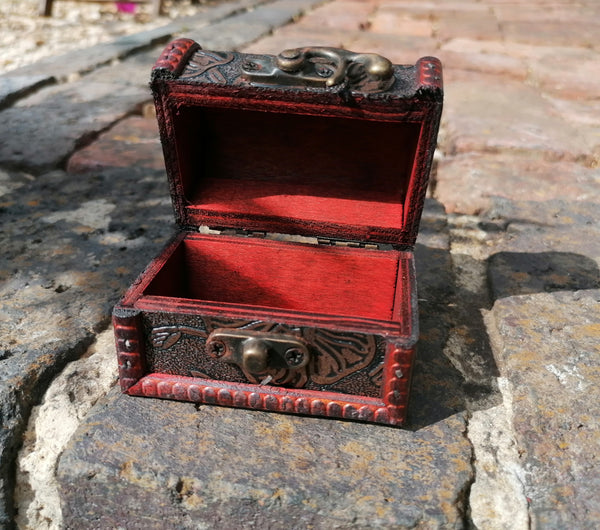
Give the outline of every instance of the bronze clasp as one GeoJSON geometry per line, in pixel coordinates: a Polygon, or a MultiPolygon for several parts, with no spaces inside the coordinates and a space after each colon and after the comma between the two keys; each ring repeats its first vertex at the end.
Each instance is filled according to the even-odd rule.
{"type": "Polygon", "coordinates": [[[253,84],[305,87],[331,87],[347,83],[348,88],[365,92],[379,92],[389,89],[394,82],[393,65],[388,59],[379,55],[367,53],[363,54],[341,49],[328,47],[305,47],[285,50],[275,57],[269,56],[257,56],[246,59],[242,65],[242,77],[253,84]]]}
{"type": "Polygon", "coordinates": [[[307,345],[299,338],[292,335],[276,334],[251,330],[219,328],[215,330],[207,337],[206,350],[209,355],[224,362],[236,364],[246,371],[255,374],[263,373],[268,369],[299,369],[306,366],[310,357],[307,345]]]}

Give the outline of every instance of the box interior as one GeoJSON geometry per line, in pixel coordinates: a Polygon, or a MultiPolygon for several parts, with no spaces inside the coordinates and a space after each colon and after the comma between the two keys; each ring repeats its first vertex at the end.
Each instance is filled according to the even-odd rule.
{"type": "Polygon", "coordinates": [[[237,237],[191,235],[182,240],[149,283],[143,294],[208,302],[265,307],[273,309],[394,321],[398,309],[394,307],[398,282],[400,252],[370,249],[334,247],[237,237]]]}
{"type": "Polygon", "coordinates": [[[373,226],[378,232],[402,229],[404,205],[413,168],[421,124],[413,122],[381,121],[344,117],[303,115],[230,108],[214,108],[195,106],[183,106],[174,111],[177,174],[171,177],[179,180],[174,189],[183,195],[189,219],[195,220],[192,224],[210,224],[211,215],[218,214],[219,218],[245,218],[249,229],[261,229],[261,222],[272,220],[285,221],[286,233],[305,233],[308,225],[312,234],[319,232],[319,227],[344,226],[356,227],[357,234],[365,234],[373,226]]]}

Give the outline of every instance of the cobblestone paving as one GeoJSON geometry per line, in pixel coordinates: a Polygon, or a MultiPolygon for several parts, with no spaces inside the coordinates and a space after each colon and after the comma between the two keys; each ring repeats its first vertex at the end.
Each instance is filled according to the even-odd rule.
{"type": "Polygon", "coordinates": [[[469,0],[420,2],[405,0],[268,1],[222,4],[184,28],[172,26],[72,54],[72,60],[47,61],[0,76],[0,198],[1,231],[0,410],[3,426],[0,436],[0,521],[9,528],[17,515],[20,527],[229,528],[260,526],[267,528],[597,528],[600,524],[600,428],[600,185],[600,5],[594,0],[469,0]],[[76,418],[78,426],[67,445],[49,449],[50,441],[36,438],[37,407],[50,385],[52,396],[67,363],[90,355],[97,337],[107,330],[111,306],[174,229],[155,125],[148,105],[147,74],[164,41],[182,32],[208,47],[229,47],[269,54],[298,45],[319,44],[380,53],[399,63],[413,63],[422,55],[438,55],[444,64],[445,106],[436,163],[416,251],[419,280],[421,337],[408,430],[381,427],[148,400],[128,399],[113,391],[88,389],[91,410],[76,418]],[[59,458],[56,475],[44,486],[27,479],[37,446],[41,457],[59,458]],[[25,466],[17,453],[24,443],[28,460],[25,466]]]}

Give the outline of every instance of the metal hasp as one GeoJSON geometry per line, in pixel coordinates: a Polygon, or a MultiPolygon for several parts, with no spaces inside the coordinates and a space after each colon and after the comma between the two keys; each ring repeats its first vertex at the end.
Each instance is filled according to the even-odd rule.
{"type": "Polygon", "coordinates": [[[348,88],[365,92],[379,92],[387,90],[392,86],[394,80],[392,63],[386,58],[376,54],[364,53],[357,53],[337,48],[327,47],[306,47],[285,50],[275,57],[271,56],[251,57],[242,64],[243,78],[253,84],[298,87],[332,87],[346,83],[348,88]]]}
{"type": "Polygon", "coordinates": [[[208,336],[206,344],[206,351],[212,357],[228,363],[236,364],[250,373],[262,373],[269,369],[299,369],[306,366],[310,358],[307,345],[298,337],[290,335],[261,332],[250,330],[241,330],[220,328],[215,330],[208,336]]]}

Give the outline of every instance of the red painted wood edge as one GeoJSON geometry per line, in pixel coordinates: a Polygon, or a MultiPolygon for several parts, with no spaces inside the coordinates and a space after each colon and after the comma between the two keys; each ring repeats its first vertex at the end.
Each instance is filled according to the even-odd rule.
{"type": "Polygon", "coordinates": [[[310,390],[293,390],[275,387],[262,387],[250,384],[230,383],[162,374],[149,374],[141,379],[126,391],[129,395],[167,399],[217,405],[295,414],[303,414],[333,418],[365,421],[393,425],[402,425],[406,416],[406,408],[407,392],[399,388],[393,395],[393,401],[387,404],[385,400],[310,390]]]}
{"type": "Polygon", "coordinates": [[[113,316],[113,321],[117,354],[120,386],[123,392],[125,392],[144,376],[145,370],[143,355],[143,338],[141,335],[142,325],[139,313],[134,311],[119,309],[115,309],[113,316]]]}
{"type": "Polygon", "coordinates": [[[386,404],[391,415],[395,415],[398,424],[402,424],[405,420],[410,390],[415,353],[415,349],[403,349],[395,347],[393,344],[388,344],[388,349],[384,366],[384,374],[382,388],[382,393],[386,404]]]}
{"type": "Polygon", "coordinates": [[[418,85],[420,89],[424,89],[442,93],[443,89],[442,67],[441,62],[438,58],[429,56],[418,59],[416,64],[418,85]]]}
{"type": "Polygon", "coordinates": [[[166,73],[168,78],[175,78],[181,73],[187,64],[189,57],[201,47],[192,39],[184,38],[180,38],[173,41],[166,46],[153,68],[153,77],[157,76],[162,77],[166,73]]]}

